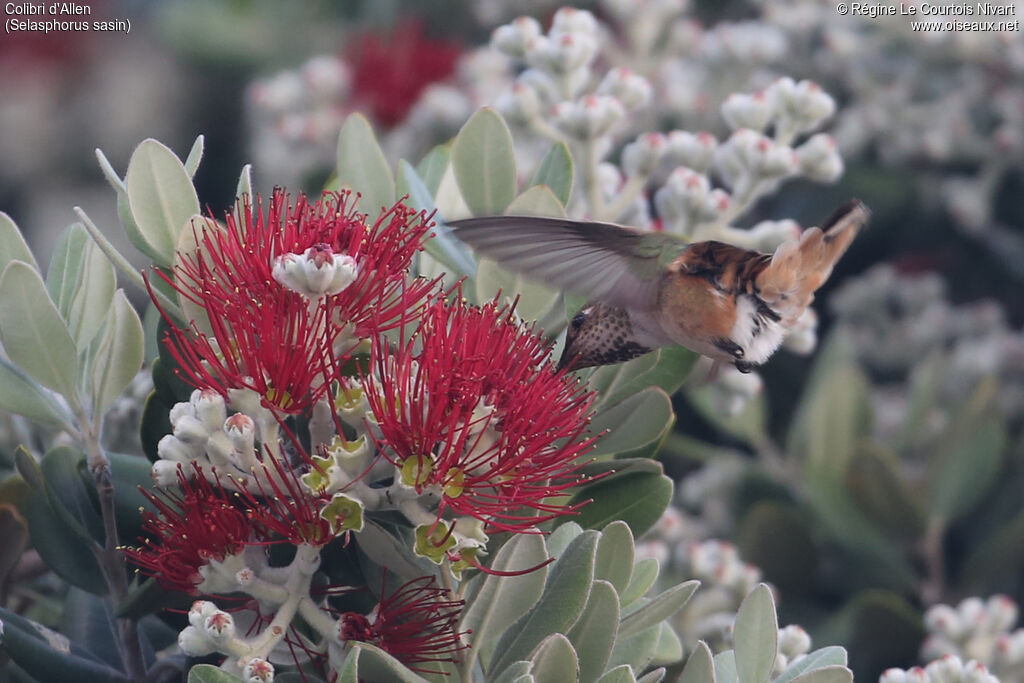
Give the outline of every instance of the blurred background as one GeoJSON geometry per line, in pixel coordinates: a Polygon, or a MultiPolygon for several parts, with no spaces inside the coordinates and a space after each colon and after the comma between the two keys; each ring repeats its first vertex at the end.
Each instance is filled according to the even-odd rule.
{"type": "MultiPolygon", "coordinates": [[[[818,297],[818,348],[810,355],[779,353],[754,384],[686,387],[675,399],[676,425],[659,456],[678,483],[677,510],[650,540],[648,551],[676,569],[728,587],[750,579],[728,573],[732,560],[755,565],[779,590],[781,623],[798,622],[810,629],[816,645],[843,642],[859,675],[876,676],[885,666],[907,666],[950,651],[1005,664],[1004,680],[1023,680],[1024,633],[998,619],[981,629],[944,630],[923,616],[930,607],[999,593],[1024,600],[1024,159],[1024,5],[1009,3],[1017,29],[983,32],[913,31],[906,17],[841,16],[832,2],[686,2],[682,0],[605,0],[577,3],[603,22],[601,66],[627,66],[652,82],[653,100],[622,129],[622,143],[647,130],[707,131],[722,140],[730,134],[719,109],[729,94],[757,92],[781,76],[813,80],[836,100],[837,114],[822,129],[834,138],[846,170],[832,185],[796,179],[758,202],[737,227],[783,218],[814,226],[849,196],[859,197],[873,209],[872,221],[818,297]],[[1014,637],[1019,658],[1012,666],[996,650],[1014,637]],[[708,539],[723,539],[732,550],[708,560],[708,539]]],[[[79,205],[112,237],[118,235],[116,198],[95,161],[98,147],[122,175],[137,143],[155,137],[184,158],[198,135],[205,136],[205,156],[194,181],[202,204],[218,214],[233,202],[239,170],[252,162],[254,186],[266,194],[276,185],[316,192],[330,177],[340,123],[354,110],[371,118],[389,160],[419,161],[434,145],[448,141],[477,107],[500,104],[521,68],[487,44],[494,29],[524,13],[547,25],[560,2],[355,0],[283,3],[272,0],[92,0],[88,21],[131,22],[112,31],[7,32],[0,40],[0,208],[16,220],[42,263],[79,205]]],[[[729,600],[688,610],[684,626],[691,638],[710,637],[729,600]]]]}

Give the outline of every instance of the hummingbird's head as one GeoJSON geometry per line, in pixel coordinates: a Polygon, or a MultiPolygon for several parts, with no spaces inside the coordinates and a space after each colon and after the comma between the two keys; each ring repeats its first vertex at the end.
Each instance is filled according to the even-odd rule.
{"type": "Polygon", "coordinates": [[[630,360],[651,350],[636,340],[631,322],[627,311],[600,303],[595,303],[578,312],[567,327],[565,346],[558,365],[558,369],[567,368],[572,370],[618,363],[630,360]]]}
{"type": "Polygon", "coordinates": [[[564,348],[558,364],[558,369],[567,368],[571,370],[587,367],[587,365],[581,365],[582,357],[582,349],[578,349],[576,342],[583,327],[587,319],[590,309],[586,308],[577,312],[571,320],[566,331],[566,338],[564,348]]]}

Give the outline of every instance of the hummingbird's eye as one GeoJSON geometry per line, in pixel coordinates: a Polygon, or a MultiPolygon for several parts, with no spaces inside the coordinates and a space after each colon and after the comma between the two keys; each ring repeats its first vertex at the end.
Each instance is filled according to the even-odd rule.
{"type": "Polygon", "coordinates": [[[577,332],[582,325],[585,318],[585,311],[580,311],[573,317],[570,323],[571,329],[577,332]]]}

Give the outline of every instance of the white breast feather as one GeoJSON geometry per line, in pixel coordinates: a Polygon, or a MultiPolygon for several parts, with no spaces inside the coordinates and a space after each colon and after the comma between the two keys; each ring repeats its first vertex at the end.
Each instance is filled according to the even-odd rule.
{"type": "Polygon", "coordinates": [[[748,295],[743,295],[737,298],[736,319],[730,335],[731,340],[739,345],[744,351],[743,360],[756,364],[762,364],[777,350],[785,335],[785,329],[780,322],[774,321],[767,317],[758,315],[758,306],[754,298],[748,295]]]}

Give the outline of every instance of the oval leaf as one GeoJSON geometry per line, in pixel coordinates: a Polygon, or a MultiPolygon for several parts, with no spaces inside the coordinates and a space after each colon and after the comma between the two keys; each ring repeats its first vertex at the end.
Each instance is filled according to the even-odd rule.
{"type": "Polygon", "coordinates": [[[587,603],[581,615],[568,633],[568,637],[579,657],[579,673],[578,680],[582,683],[591,683],[599,678],[604,670],[615,642],[618,628],[619,616],[619,599],[612,585],[606,581],[594,580],[587,603]]]}
{"type": "Polygon", "coordinates": [[[39,267],[30,249],[16,224],[6,212],[0,212],[0,274],[12,260],[22,261],[28,264],[38,271],[39,267]]]}
{"type": "Polygon", "coordinates": [[[38,423],[53,426],[60,426],[70,430],[70,417],[59,403],[44,389],[2,358],[0,358],[0,408],[23,416],[38,423]]]}
{"type": "Polygon", "coordinates": [[[579,659],[568,638],[560,633],[554,633],[541,642],[531,660],[532,664],[532,674],[536,683],[564,683],[578,680],[579,670],[579,659]]]}
{"type": "Polygon", "coordinates": [[[154,139],[147,139],[140,144],[132,154],[125,178],[129,210],[144,244],[134,245],[152,258],[158,265],[169,266],[173,263],[174,249],[181,231],[192,215],[200,213],[200,205],[188,171],[170,149],[154,139]]]}
{"type": "Polygon", "coordinates": [[[627,454],[632,457],[651,456],[658,447],[674,422],[674,416],[671,400],[665,392],[657,387],[649,387],[613,406],[599,411],[594,417],[590,425],[590,431],[595,434],[606,432],[597,442],[590,454],[595,457],[608,458],[620,453],[627,454]]]}
{"type": "Polygon", "coordinates": [[[8,265],[0,281],[0,338],[9,358],[30,377],[44,386],[70,398],[74,397],[77,372],[77,354],[75,344],[57,310],[47,293],[41,277],[33,267],[23,262],[15,261],[8,265]]]}
{"type": "Polygon", "coordinates": [[[705,641],[699,641],[690,656],[680,678],[678,683],[715,683],[715,673],[712,655],[705,641]]]}
{"type": "Polygon", "coordinates": [[[403,664],[385,651],[367,643],[359,643],[354,646],[362,651],[358,661],[359,669],[359,678],[370,683],[427,683],[425,679],[410,670],[403,664]]]}
{"type": "Polygon", "coordinates": [[[569,148],[565,143],[560,141],[555,143],[546,155],[536,170],[531,181],[532,186],[547,186],[563,207],[568,205],[569,198],[573,183],[574,168],[569,148]]]}
{"type": "Polygon", "coordinates": [[[773,597],[767,585],[759,584],[742,602],[736,617],[734,628],[734,635],[736,667],[740,680],[746,683],[761,683],[768,680],[778,652],[778,626],[773,597]]]}
{"type": "Polygon", "coordinates": [[[242,679],[226,672],[219,668],[209,664],[200,664],[190,668],[187,680],[190,683],[242,683],[242,679]]]}
{"type": "Polygon", "coordinates": [[[773,683],[788,683],[803,674],[815,669],[834,666],[845,667],[847,663],[847,654],[845,648],[838,646],[830,646],[813,651],[796,661],[774,680],[773,683]]]}
{"type": "Polygon", "coordinates": [[[655,558],[643,558],[634,565],[630,581],[625,591],[619,594],[622,607],[629,606],[644,595],[651,587],[657,579],[660,572],[659,561],[655,558]]]}
{"type": "Polygon", "coordinates": [[[83,224],[76,223],[66,229],[54,253],[47,272],[46,287],[59,312],[65,321],[79,351],[87,348],[101,327],[110,309],[116,286],[116,275],[114,267],[88,234],[83,224]]]}
{"type": "Polygon", "coordinates": [[[141,321],[122,290],[118,290],[108,316],[106,328],[95,359],[93,382],[93,409],[96,414],[102,414],[126,388],[138,372],[143,362],[144,346],[144,339],[141,321]]]}
{"type": "Polygon", "coordinates": [[[183,165],[189,177],[194,177],[202,158],[204,151],[204,135],[198,135],[183,165]]]}
{"type": "Polygon", "coordinates": [[[810,671],[794,679],[792,683],[852,683],[853,679],[853,674],[851,670],[843,666],[828,666],[810,671]]]}
{"type": "Polygon", "coordinates": [[[602,530],[599,542],[595,565],[595,579],[607,580],[620,595],[628,587],[633,570],[634,556],[634,540],[628,525],[621,521],[614,521],[602,530]]]}
{"type": "Polygon", "coordinates": [[[671,500],[673,489],[672,479],[660,474],[641,473],[622,477],[588,486],[574,496],[572,502],[592,501],[581,509],[574,521],[585,528],[602,528],[613,521],[622,520],[629,525],[635,537],[640,536],[654,525],[664,512],[671,500]]]}
{"type": "Polygon", "coordinates": [[[348,187],[362,195],[359,204],[360,211],[367,213],[371,222],[375,220],[383,208],[392,206],[395,201],[395,183],[388,164],[378,143],[371,124],[362,114],[354,113],[347,117],[340,131],[337,148],[337,167],[338,181],[342,187],[348,187]]]}
{"type": "Polygon", "coordinates": [[[599,679],[599,683],[636,683],[636,679],[632,669],[629,665],[620,665],[610,670],[599,679]]]}
{"type": "Polygon", "coordinates": [[[660,594],[645,605],[622,619],[619,630],[620,637],[629,637],[645,630],[650,627],[660,623],[674,614],[685,605],[701,583],[696,580],[691,580],[673,587],[660,594]]]}
{"type": "Polygon", "coordinates": [[[455,139],[452,149],[452,165],[460,193],[474,216],[501,215],[516,195],[516,171],[512,136],[506,123],[495,110],[485,107],[474,114],[464,125],[455,139]]]}

